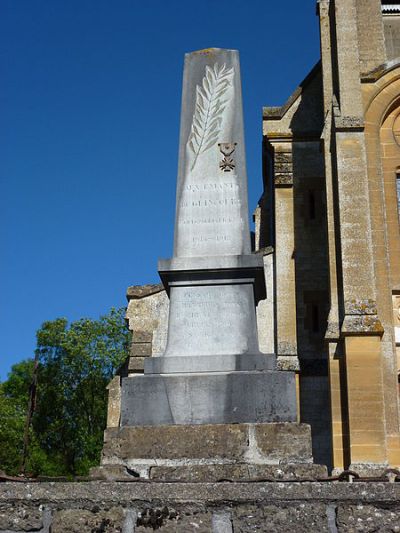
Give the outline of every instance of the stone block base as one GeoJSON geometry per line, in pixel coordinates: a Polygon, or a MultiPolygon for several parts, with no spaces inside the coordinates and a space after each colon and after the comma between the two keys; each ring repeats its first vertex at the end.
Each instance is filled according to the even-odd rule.
{"type": "MultiPolygon", "coordinates": [[[[230,481],[276,481],[280,480],[289,481],[314,481],[327,478],[327,470],[325,466],[305,463],[274,465],[239,464],[190,465],[176,466],[151,466],[147,473],[147,478],[154,481],[179,482],[189,482],[204,483],[230,481]]],[[[120,465],[108,465],[92,468],[90,474],[92,479],[106,481],[138,481],[143,478],[135,471],[120,465]]]]}
{"type": "Polygon", "coordinates": [[[177,374],[152,374],[129,377],[122,379],[121,414],[121,426],[151,426],[181,424],[214,424],[284,422],[294,422],[296,418],[296,405],[295,374],[291,372],[269,371],[243,371],[227,373],[220,372],[212,373],[177,374]]]}
{"type": "Polygon", "coordinates": [[[94,477],[111,480],[123,479],[132,479],[136,477],[158,480],[214,481],[222,479],[250,479],[267,478],[282,479],[319,478],[326,476],[326,468],[312,463],[310,426],[304,424],[290,423],[269,423],[267,424],[233,424],[150,426],[125,427],[106,430],[102,459],[102,468],[91,471],[94,477]]]}
{"type": "MultiPolygon", "coordinates": [[[[352,472],[363,478],[382,478],[391,470],[390,466],[386,463],[352,463],[345,470],[352,472]]],[[[344,470],[343,468],[334,468],[332,471],[332,476],[337,476],[341,474],[344,470]]]]}

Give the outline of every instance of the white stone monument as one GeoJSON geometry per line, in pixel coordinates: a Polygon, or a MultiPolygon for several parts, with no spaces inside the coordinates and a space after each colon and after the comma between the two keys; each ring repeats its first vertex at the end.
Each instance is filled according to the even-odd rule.
{"type": "Polygon", "coordinates": [[[145,363],[144,375],[122,379],[122,425],[196,424],[217,423],[290,421],[296,420],[296,406],[294,373],[275,371],[275,355],[260,354],[257,337],[255,304],[265,291],[262,257],[251,253],[248,217],[247,184],[239,59],[238,52],[233,50],[209,49],[185,55],[175,225],[174,254],[172,259],[159,261],[159,273],[170,298],[168,340],[165,352],[161,357],[148,358],[145,363]]]}
{"type": "Polygon", "coordinates": [[[295,373],[275,370],[275,354],[260,354],[257,338],[255,305],[265,292],[262,256],[251,253],[248,219],[247,186],[239,62],[237,50],[207,49],[186,55],[183,88],[178,180],[177,190],[174,253],[172,259],[159,261],[159,273],[170,299],[168,339],[165,351],[161,356],[145,358],[144,374],[123,376],[121,387],[121,414],[119,426],[106,429],[101,468],[92,469],[92,475],[107,479],[125,479],[137,476],[158,480],[214,481],[224,478],[236,479],[266,477],[293,479],[306,475],[325,476],[327,468],[312,464],[310,427],[296,422],[295,373]]]}

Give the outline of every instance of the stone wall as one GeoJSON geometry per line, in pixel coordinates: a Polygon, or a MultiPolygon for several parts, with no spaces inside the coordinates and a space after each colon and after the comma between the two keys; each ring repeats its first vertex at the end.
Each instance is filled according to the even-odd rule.
{"type": "Polygon", "coordinates": [[[361,73],[369,72],[377,67],[386,61],[385,39],[384,34],[380,0],[356,0],[357,16],[357,22],[360,62],[360,69],[361,73]]]}
{"type": "Polygon", "coordinates": [[[329,292],[329,265],[324,156],[321,146],[321,137],[324,125],[323,106],[322,67],[318,63],[289,98],[284,106],[277,108],[266,107],[263,111],[264,156],[264,195],[260,202],[256,232],[259,236],[258,242],[273,244],[274,248],[276,299],[274,305],[276,317],[276,351],[279,356],[285,355],[299,360],[299,400],[301,421],[311,425],[313,440],[313,454],[316,462],[330,466],[332,462],[331,437],[331,417],[329,399],[328,366],[325,336],[330,305],[329,292]],[[269,243],[268,238],[270,224],[275,226],[274,240],[269,243]]]}
{"type": "Polygon", "coordinates": [[[400,530],[400,483],[334,483],[330,482],[280,483],[165,483],[143,482],[120,483],[98,482],[64,483],[43,483],[1,483],[0,488],[0,532],[83,533],[144,533],[155,530],[165,533],[179,532],[219,533],[282,532],[288,531],[303,532],[395,532],[400,530]]]}
{"type": "Polygon", "coordinates": [[[159,355],[165,350],[167,335],[169,300],[162,284],[157,284],[153,285],[142,285],[129,287],[127,291],[128,304],[126,318],[128,322],[129,328],[132,332],[132,342],[129,366],[129,373],[134,373],[143,371],[143,366],[144,358],[150,356],[159,355]]]}
{"type": "Polygon", "coordinates": [[[400,17],[396,14],[388,15],[383,17],[385,39],[387,59],[389,60],[398,58],[400,55],[400,17]]]}
{"type": "Polygon", "coordinates": [[[321,34],[321,64],[316,66],[282,107],[268,107],[263,109],[264,193],[256,218],[259,228],[256,241],[274,246],[276,299],[275,306],[277,354],[285,350],[297,355],[300,363],[299,385],[301,421],[311,425],[313,436],[313,454],[316,461],[339,469],[389,465],[398,467],[400,455],[397,361],[392,299],[400,294],[400,247],[396,185],[400,150],[397,135],[399,120],[399,51],[400,16],[395,8],[387,6],[382,20],[380,0],[318,0],[321,34]],[[272,237],[267,217],[275,224],[275,241],[272,237]],[[386,36],[387,58],[384,44],[386,36]]]}

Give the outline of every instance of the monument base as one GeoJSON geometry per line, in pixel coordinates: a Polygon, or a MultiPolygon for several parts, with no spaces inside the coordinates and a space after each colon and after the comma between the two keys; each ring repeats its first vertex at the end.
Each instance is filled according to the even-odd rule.
{"type": "Polygon", "coordinates": [[[102,457],[102,466],[91,470],[92,477],[111,480],[133,480],[140,478],[164,481],[189,481],[200,482],[227,479],[237,480],[244,479],[310,479],[323,478],[327,476],[326,466],[312,464],[311,439],[310,427],[304,424],[294,423],[262,423],[258,424],[225,424],[145,427],[130,427],[106,429],[102,457]]]}
{"type": "Polygon", "coordinates": [[[147,374],[122,378],[121,417],[121,426],[151,426],[183,424],[232,424],[247,423],[292,422],[296,421],[296,401],[295,376],[294,372],[269,371],[242,371],[236,372],[195,373],[187,374],[147,374]]]}

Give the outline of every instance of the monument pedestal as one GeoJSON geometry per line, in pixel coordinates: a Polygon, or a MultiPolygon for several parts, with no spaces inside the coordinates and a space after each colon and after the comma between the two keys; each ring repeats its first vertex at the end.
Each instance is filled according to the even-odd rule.
{"type": "Polygon", "coordinates": [[[280,479],[313,479],[327,477],[326,467],[312,464],[311,438],[309,425],[294,423],[174,425],[152,427],[141,426],[106,429],[101,468],[92,469],[92,477],[114,480],[118,479],[134,481],[138,477],[155,480],[200,482],[209,481],[267,478],[280,479]]]}
{"type": "Polygon", "coordinates": [[[231,373],[219,372],[214,373],[147,375],[123,378],[122,383],[121,426],[155,426],[169,424],[224,424],[268,422],[296,422],[296,402],[294,373],[277,371],[256,371],[250,372],[236,371],[231,373]]]}
{"type": "Polygon", "coordinates": [[[170,296],[170,317],[167,348],[163,356],[150,358],[145,362],[144,375],[124,378],[122,382],[121,426],[180,424],[204,424],[286,422],[296,422],[295,376],[293,372],[275,371],[276,359],[273,354],[262,354],[258,348],[255,315],[255,300],[262,298],[265,289],[261,256],[254,255],[200,258],[182,258],[159,262],[160,276],[170,296]]]}

